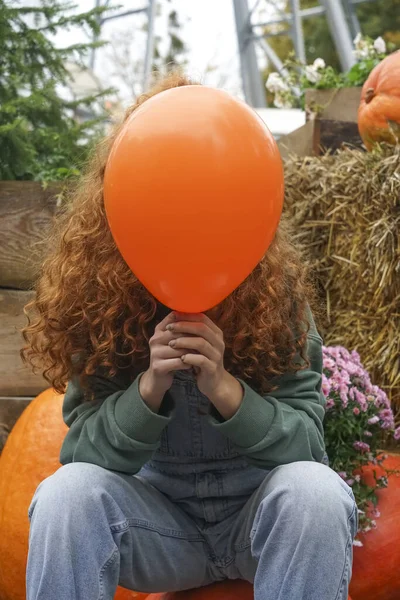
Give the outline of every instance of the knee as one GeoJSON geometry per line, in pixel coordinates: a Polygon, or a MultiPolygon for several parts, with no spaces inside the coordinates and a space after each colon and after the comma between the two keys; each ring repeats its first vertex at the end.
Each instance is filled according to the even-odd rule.
{"type": "Polygon", "coordinates": [[[323,464],[303,461],[281,466],[275,469],[270,475],[270,479],[267,483],[267,490],[276,494],[282,507],[285,507],[297,515],[309,515],[314,520],[332,518],[335,514],[347,519],[355,512],[355,503],[351,488],[331,469],[323,464]]]}
{"type": "Polygon", "coordinates": [[[77,462],[68,464],[62,467],[52,475],[41,482],[38,487],[33,497],[29,510],[30,519],[35,509],[40,507],[49,519],[54,515],[57,519],[62,511],[63,516],[69,512],[75,515],[91,506],[96,506],[95,500],[101,495],[101,491],[104,487],[103,480],[107,475],[107,471],[93,464],[77,462]]]}

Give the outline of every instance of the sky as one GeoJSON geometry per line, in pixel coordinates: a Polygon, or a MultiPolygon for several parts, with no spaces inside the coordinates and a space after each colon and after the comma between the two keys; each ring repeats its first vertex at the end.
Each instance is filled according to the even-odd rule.
{"type": "MultiPolygon", "coordinates": [[[[238,96],[242,96],[236,33],[232,0],[161,0],[157,0],[159,7],[159,14],[155,21],[155,34],[165,39],[167,16],[172,8],[176,9],[182,26],[180,36],[188,47],[186,71],[191,77],[200,78],[203,83],[223,88],[238,96]]],[[[111,43],[106,48],[97,51],[94,72],[104,85],[111,85],[119,89],[119,93],[124,105],[131,101],[132,87],[127,83],[135,67],[138,72],[143,62],[146,34],[141,30],[146,20],[145,15],[133,15],[110,21],[103,26],[102,39],[111,43]],[[129,45],[129,62],[133,65],[130,73],[125,69],[116,76],[115,53],[127,57],[129,45]]],[[[116,0],[110,3],[120,5],[120,12],[141,7],[146,4],[146,0],[116,0]]],[[[75,0],[80,10],[85,11],[93,7],[96,0],[75,0]]],[[[71,44],[71,34],[65,33],[58,34],[56,41],[58,45],[71,44]]],[[[78,32],[72,36],[74,42],[83,41],[85,36],[78,32]]],[[[251,7],[255,0],[249,0],[251,7]]],[[[136,92],[140,91],[138,82],[136,92]]],[[[139,73],[136,78],[140,82],[139,73]]]]}

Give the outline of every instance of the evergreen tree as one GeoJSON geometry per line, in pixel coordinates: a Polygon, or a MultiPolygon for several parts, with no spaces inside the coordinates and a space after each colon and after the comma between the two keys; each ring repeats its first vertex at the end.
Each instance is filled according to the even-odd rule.
{"type": "Polygon", "coordinates": [[[106,92],[76,100],[68,100],[61,90],[68,85],[69,74],[66,66],[67,62],[81,63],[94,44],[74,44],[58,49],[50,38],[61,31],[83,26],[97,36],[99,32],[99,16],[104,9],[96,9],[75,15],[76,6],[68,2],[56,0],[42,0],[38,7],[24,6],[14,1],[0,0],[0,179],[60,179],[76,174],[87,155],[91,144],[91,139],[100,125],[100,117],[81,123],[74,116],[78,109],[84,109],[91,114],[99,114],[99,100],[106,92]]]}

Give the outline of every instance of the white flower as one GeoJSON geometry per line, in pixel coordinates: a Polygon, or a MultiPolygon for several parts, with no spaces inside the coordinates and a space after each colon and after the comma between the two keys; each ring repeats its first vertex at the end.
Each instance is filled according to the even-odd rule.
{"type": "Polygon", "coordinates": [[[363,545],[363,543],[359,540],[354,540],[353,542],[353,546],[362,547],[363,545]]]}
{"type": "Polygon", "coordinates": [[[314,69],[319,70],[323,69],[327,66],[326,65],[325,61],[321,58],[316,58],[313,64],[314,69]]]}
{"type": "Polygon", "coordinates": [[[320,80],[321,76],[317,69],[312,65],[309,65],[305,67],[305,75],[307,79],[310,83],[316,83],[320,80]]]}
{"type": "Polygon", "coordinates": [[[274,103],[275,107],[283,109],[287,109],[292,108],[292,103],[290,97],[285,96],[287,95],[282,95],[281,93],[277,93],[274,99],[274,103]]]}
{"type": "Polygon", "coordinates": [[[370,55],[370,51],[367,46],[363,48],[358,48],[353,51],[353,53],[356,59],[361,60],[369,57],[370,55]]]}
{"type": "Polygon", "coordinates": [[[362,37],[361,33],[358,33],[353,42],[355,47],[355,48],[359,48],[359,47],[363,40],[362,41],[362,37]]]}
{"type": "Polygon", "coordinates": [[[269,75],[267,80],[266,85],[267,90],[273,93],[276,93],[284,91],[289,91],[289,87],[287,84],[277,72],[274,72],[269,75]]]}
{"type": "Polygon", "coordinates": [[[354,40],[354,44],[355,48],[353,52],[354,55],[357,60],[361,60],[376,56],[376,53],[381,51],[385,54],[386,48],[385,41],[381,38],[376,39],[377,47],[368,39],[363,38],[361,34],[358,34],[354,40]]]}
{"type": "Polygon", "coordinates": [[[379,422],[379,418],[378,415],[374,415],[374,416],[368,419],[368,424],[372,425],[377,423],[379,422]]]}
{"type": "Polygon", "coordinates": [[[378,37],[374,42],[373,46],[377,53],[381,54],[385,54],[386,52],[386,44],[382,37],[378,37]]]}

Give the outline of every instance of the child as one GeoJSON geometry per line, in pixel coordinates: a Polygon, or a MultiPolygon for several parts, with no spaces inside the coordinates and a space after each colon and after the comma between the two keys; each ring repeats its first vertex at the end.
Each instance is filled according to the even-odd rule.
{"type": "MultiPolygon", "coordinates": [[[[176,314],[157,303],[136,279],[119,254],[108,227],[103,204],[102,185],[107,156],[117,132],[113,133],[94,157],[92,165],[58,225],[36,290],[35,319],[25,330],[24,359],[43,365],[44,374],[58,392],[66,391],[62,413],[69,429],[61,450],[61,468],[39,485],[29,510],[31,525],[27,580],[27,600],[111,600],[118,585],[144,592],[183,590],[226,579],[244,579],[254,583],[255,600],[347,600],[352,560],[352,543],[357,525],[357,512],[351,489],[324,463],[323,419],[325,402],[321,392],[322,344],[308,307],[311,290],[304,267],[281,227],[263,260],[237,290],[208,315],[176,314]]],[[[172,87],[191,84],[183,76],[172,75],[137,103],[128,114],[151,95],[172,87]]]]}

